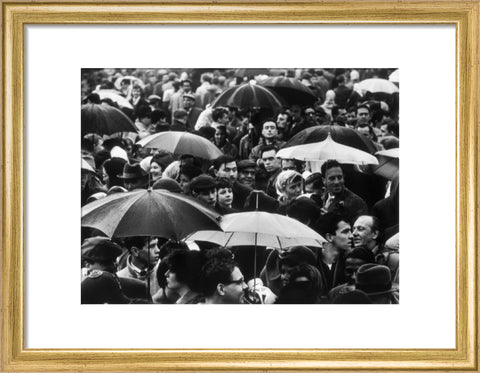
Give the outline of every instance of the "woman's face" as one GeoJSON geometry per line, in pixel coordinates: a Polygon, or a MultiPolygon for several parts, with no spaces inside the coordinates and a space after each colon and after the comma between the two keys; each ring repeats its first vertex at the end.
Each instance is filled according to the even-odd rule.
{"type": "Polygon", "coordinates": [[[282,264],[280,271],[280,277],[282,285],[284,288],[290,282],[291,272],[293,268],[294,267],[289,266],[285,264],[282,264]]]}
{"type": "Polygon", "coordinates": [[[229,207],[230,209],[233,199],[233,192],[231,188],[227,187],[228,188],[219,188],[217,192],[217,201],[220,206],[225,207],[229,207]]]}
{"type": "Polygon", "coordinates": [[[152,180],[155,181],[161,178],[162,176],[163,171],[161,166],[156,162],[151,162],[150,168],[150,172],[152,180]]]}
{"type": "Polygon", "coordinates": [[[285,196],[287,200],[292,200],[299,196],[302,192],[302,181],[297,181],[299,182],[292,183],[288,183],[285,188],[285,196]]]}
{"type": "Polygon", "coordinates": [[[168,288],[174,290],[179,288],[183,285],[177,280],[176,274],[169,269],[165,274],[167,285],[168,288]]]}

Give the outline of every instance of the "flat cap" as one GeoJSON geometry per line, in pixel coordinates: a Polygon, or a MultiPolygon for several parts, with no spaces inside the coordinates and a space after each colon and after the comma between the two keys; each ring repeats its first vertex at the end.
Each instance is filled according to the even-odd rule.
{"type": "Polygon", "coordinates": [[[113,262],[117,257],[123,253],[123,251],[121,247],[110,239],[106,237],[92,237],[84,240],[81,249],[81,254],[83,259],[88,260],[95,262],[113,262]]]}

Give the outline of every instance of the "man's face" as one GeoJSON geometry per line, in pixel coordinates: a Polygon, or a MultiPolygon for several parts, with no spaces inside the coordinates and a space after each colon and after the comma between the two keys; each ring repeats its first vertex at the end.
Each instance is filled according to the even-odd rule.
{"type": "Polygon", "coordinates": [[[337,230],[335,231],[335,235],[331,235],[329,240],[333,243],[335,247],[341,250],[346,251],[350,250],[352,237],[352,232],[350,224],[344,221],[340,221],[337,225],[337,230]]]}
{"type": "Polygon", "coordinates": [[[344,181],[343,172],[340,167],[332,167],[327,170],[324,178],[324,182],[327,192],[334,195],[339,194],[344,191],[344,181]]]}
{"type": "Polygon", "coordinates": [[[212,208],[214,208],[216,203],[217,196],[215,188],[211,189],[199,191],[196,195],[196,198],[202,202],[203,203],[212,208]]]}
{"type": "Polygon", "coordinates": [[[217,177],[230,179],[233,183],[237,178],[238,174],[236,162],[235,163],[234,161],[229,163],[223,164],[219,167],[219,169],[217,173],[217,177]]]}
{"type": "Polygon", "coordinates": [[[315,122],[315,114],[316,114],[314,109],[312,108],[306,108],[304,114],[305,112],[305,117],[308,123],[312,123],[315,122]]]}
{"type": "Polygon", "coordinates": [[[282,170],[284,171],[289,170],[296,170],[295,164],[295,160],[291,159],[282,159],[281,162],[282,166],[282,170]]]}
{"type": "Polygon", "coordinates": [[[136,190],[134,189],[139,189],[143,188],[145,184],[145,180],[142,178],[139,178],[135,179],[125,179],[124,182],[125,188],[129,191],[136,190]]]}
{"type": "Polygon", "coordinates": [[[141,91],[137,88],[135,89],[133,89],[132,91],[132,95],[135,99],[136,98],[140,97],[141,93],[141,91]]]}
{"type": "Polygon", "coordinates": [[[267,172],[271,173],[275,171],[280,167],[278,158],[275,158],[276,152],[275,150],[270,150],[265,152],[262,155],[262,160],[264,164],[265,168],[267,172]]]}
{"type": "Polygon", "coordinates": [[[263,124],[262,135],[267,139],[274,139],[277,135],[277,128],[275,123],[273,122],[267,122],[263,124]]]}
{"type": "Polygon", "coordinates": [[[357,111],[357,125],[360,126],[365,126],[369,124],[370,118],[370,114],[368,109],[364,108],[359,108],[357,111]]]}
{"type": "Polygon", "coordinates": [[[370,132],[370,130],[368,126],[363,126],[365,127],[357,127],[356,130],[357,132],[366,137],[370,139],[372,139],[370,132]]]}
{"type": "Polygon", "coordinates": [[[238,172],[238,181],[242,184],[246,185],[253,188],[254,187],[255,179],[255,168],[252,167],[248,167],[238,172]]]}
{"type": "Polygon", "coordinates": [[[287,114],[278,114],[276,123],[278,129],[281,128],[285,129],[287,126],[288,117],[287,114]]]}
{"type": "Polygon", "coordinates": [[[292,115],[292,119],[297,120],[300,118],[301,118],[301,113],[302,111],[300,106],[296,105],[294,105],[293,107],[292,105],[291,111],[292,115]]]}
{"type": "Polygon", "coordinates": [[[149,241],[146,241],[142,248],[136,248],[133,251],[133,255],[137,256],[140,260],[146,264],[150,264],[150,267],[152,267],[156,264],[159,259],[159,254],[160,252],[158,246],[158,238],[154,238],[149,241]]]}
{"type": "Polygon", "coordinates": [[[378,231],[372,230],[373,221],[372,217],[368,216],[360,216],[355,222],[353,228],[353,239],[354,247],[366,247],[374,242],[378,236],[378,231]]]}
{"type": "Polygon", "coordinates": [[[356,258],[347,258],[345,263],[345,267],[344,271],[347,278],[347,282],[350,284],[354,284],[355,283],[356,273],[359,267],[366,263],[364,260],[356,258]]]}
{"type": "Polygon", "coordinates": [[[190,93],[191,91],[191,86],[190,82],[183,82],[182,87],[183,91],[187,93],[190,93]]]}
{"type": "Polygon", "coordinates": [[[238,267],[234,267],[234,269],[231,274],[231,281],[224,285],[224,294],[223,303],[232,304],[238,304],[243,303],[243,299],[244,291],[247,287],[242,273],[238,267]]]}
{"type": "Polygon", "coordinates": [[[223,114],[218,120],[217,123],[222,124],[228,124],[229,122],[229,117],[228,113],[223,114]]]}
{"type": "Polygon", "coordinates": [[[183,106],[185,110],[187,110],[191,109],[194,105],[194,100],[189,99],[191,98],[184,97],[183,100],[183,106]]]}

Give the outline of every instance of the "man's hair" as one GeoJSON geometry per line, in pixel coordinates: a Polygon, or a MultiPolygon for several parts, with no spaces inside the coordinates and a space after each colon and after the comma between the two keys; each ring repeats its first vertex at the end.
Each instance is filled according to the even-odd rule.
{"type": "Polygon", "coordinates": [[[137,84],[136,84],[132,86],[132,91],[135,90],[140,90],[141,93],[143,93],[143,90],[141,86],[137,84]]]}
{"type": "MultiPolygon", "coordinates": [[[[375,216],[369,215],[359,215],[356,220],[361,217],[364,216],[369,217],[372,219],[371,230],[374,231],[380,232],[380,223],[379,219],[375,216]]],[[[377,239],[378,241],[378,238],[377,239]]]]}
{"type": "Polygon", "coordinates": [[[207,139],[211,139],[215,134],[215,128],[208,126],[203,126],[198,130],[198,134],[203,137],[207,139]]]}
{"type": "Polygon", "coordinates": [[[355,111],[358,115],[358,110],[364,108],[362,109],[367,109],[370,114],[371,111],[368,105],[364,104],[361,104],[357,106],[355,111]]]}
{"type": "Polygon", "coordinates": [[[176,250],[166,257],[167,264],[170,271],[175,274],[178,281],[185,284],[193,291],[201,291],[200,280],[202,267],[204,263],[204,257],[203,252],[180,249],[182,250],[176,250]]]}
{"type": "Polygon", "coordinates": [[[224,154],[220,156],[213,161],[213,165],[214,169],[218,171],[222,164],[226,164],[228,163],[235,162],[235,158],[229,155],[225,154],[224,154]]]}
{"type": "Polygon", "coordinates": [[[288,204],[286,212],[288,216],[302,222],[306,219],[311,222],[315,222],[319,217],[320,209],[314,201],[307,197],[300,197],[295,199],[288,204]]]}
{"type": "Polygon", "coordinates": [[[332,168],[337,167],[339,167],[343,171],[343,169],[340,163],[336,160],[330,159],[331,160],[327,160],[321,167],[321,174],[325,177],[327,171],[332,168]]]}
{"type": "Polygon", "coordinates": [[[166,114],[163,110],[159,110],[157,109],[153,111],[152,111],[150,116],[153,123],[156,123],[162,119],[164,119],[166,118],[166,114]]]}
{"type": "Polygon", "coordinates": [[[222,177],[217,179],[217,184],[216,189],[231,188],[233,187],[233,184],[230,179],[229,179],[222,177]]]}
{"type": "Polygon", "coordinates": [[[212,78],[211,74],[207,73],[203,73],[201,76],[201,81],[203,82],[207,82],[211,83],[212,79],[212,78]]]}
{"type": "Polygon", "coordinates": [[[329,212],[319,217],[319,218],[315,224],[315,230],[321,235],[325,237],[327,233],[328,234],[335,235],[336,231],[338,228],[338,224],[343,221],[349,223],[348,219],[341,215],[333,212],[329,212]]]}
{"type": "Polygon", "coordinates": [[[190,179],[192,179],[202,174],[202,170],[199,168],[195,166],[188,164],[181,166],[179,170],[179,175],[183,174],[184,175],[188,177],[190,179]]]}
{"type": "Polygon", "coordinates": [[[337,78],[335,78],[337,82],[339,85],[346,82],[344,81],[346,80],[344,75],[342,74],[339,75],[335,77],[337,78]]]}
{"type": "Polygon", "coordinates": [[[226,108],[221,107],[213,109],[212,114],[212,119],[214,122],[218,122],[216,121],[221,118],[226,114],[228,115],[228,111],[226,108]]]}
{"type": "Polygon", "coordinates": [[[129,252],[134,247],[141,249],[149,242],[148,237],[140,236],[136,236],[134,237],[126,237],[124,243],[129,252]]]}
{"type": "Polygon", "coordinates": [[[264,152],[267,152],[273,150],[276,152],[278,152],[278,147],[274,145],[264,145],[266,146],[262,146],[260,150],[260,156],[262,156],[264,152]]]}
{"type": "Polygon", "coordinates": [[[289,112],[282,110],[284,111],[282,111],[277,115],[286,115],[287,117],[287,122],[291,122],[291,114],[289,112]]]}
{"type": "Polygon", "coordinates": [[[139,119],[145,118],[146,117],[151,118],[151,115],[152,111],[149,105],[143,105],[139,107],[138,107],[135,113],[139,119]]]}
{"type": "Polygon", "coordinates": [[[227,248],[210,249],[206,254],[207,258],[205,263],[202,268],[201,282],[204,295],[208,297],[214,294],[219,283],[227,283],[231,281],[231,275],[236,265],[232,254],[227,248]]]}

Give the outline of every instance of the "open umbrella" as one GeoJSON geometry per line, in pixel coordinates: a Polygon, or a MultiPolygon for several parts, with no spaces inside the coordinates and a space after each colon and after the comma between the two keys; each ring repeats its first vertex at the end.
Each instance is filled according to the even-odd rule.
{"type": "Polygon", "coordinates": [[[107,104],[86,104],[81,106],[81,131],[82,135],[93,133],[101,135],[108,135],[120,132],[138,132],[130,118],[120,110],[107,104]]]}
{"type": "Polygon", "coordinates": [[[297,79],[279,76],[274,77],[270,77],[259,82],[259,85],[266,87],[272,90],[282,97],[285,101],[291,105],[297,104],[304,105],[312,105],[317,99],[312,90],[303,84],[297,79]]]}
{"type": "Polygon", "coordinates": [[[330,159],[334,159],[341,163],[354,164],[373,164],[377,165],[378,161],[377,158],[370,154],[361,150],[348,146],[337,143],[332,139],[331,134],[328,134],[327,138],[323,141],[316,143],[304,144],[281,149],[276,155],[277,158],[292,159],[292,158],[307,161],[324,161],[330,159]]]}
{"type": "Polygon", "coordinates": [[[221,215],[206,207],[193,198],[161,189],[155,190],[146,190],[141,189],[128,192],[114,194],[88,204],[82,207],[81,226],[95,228],[110,237],[153,236],[173,239],[177,241],[190,234],[199,230],[221,230],[217,220],[221,215]]]}
{"type": "Polygon", "coordinates": [[[96,90],[98,91],[94,91],[94,93],[98,94],[101,100],[106,99],[110,99],[121,107],[125,107],[128,108],[133,109],[133,107],[129,101],[124,97],[118,94],[118,92],[114,90],[96,90]]]}
{"type": "Polygon", "coordinates": [[[317,143],[326,139],[329,134],[334,141],[340,144],[346,145],[372,154],[376,152],[376,148],[371,140],[370,140],[353,129],[337,125],[322,125],[320,126],[315,126],[302,130],[289,140],[282,148],[285,148],[298,145],[313,143],[317,143]]]}
{"type": "Polygon", "coordinates": [[[375,153],[375,155],[378,159],[379,164],[376,166],[374,166],[370,169],[376,174],[385,177],[386,179],[393,180],[399,171],[399,148],[392,148],[394,149],[383,150],[375,153]]]}
{"type": "Polygon", "coordinates": [[[398,87],[390,81],[385,79],[375,78],[370,78],[372,79],[367,79],[360,82],[355,86],[357,91],[361,91],[364,90],[373,93],[381,92],[383,93],[392,94],[399,91],[398,87]]]}
{"type": "Polygon", "coordinates": [[[123,76],[125,77],[121,77],[117,78],[114,84],[117,89],[120,90],[121,88],[121,82],[124,80],[130,80],[130,84],[132,85],[135,84],[139,85],[142,89],[146,86],[145,85],[142,80],[136,77],[132,76],[123,76]]]}
{"type": "Polygon", "coordinates": [[[173,154],[188,154],[205,159],[214,159],[223,154],[215,145],[206,139],[200,136],[186,132],[180,131],[168,131],[148,136],[138,142],[137,144],[143,147],[155,149],[161,149],[169,152],[173,154]]]}
{"type": "Polygon", "coordinates": [[[212,108],[231,106],[242,110],[260,108],[269,109],[273,111],[282,108],[285,104],[282,98],[272,91],[260,85],[251,83],[247,83],[242,85],[233,87],[226,90],[217,97],[212,104],[212,108]]]}
{"type": "MultiPolygon", "coordinates": [[[[253,273],[257,273],[256,266],[256,251],[257,245],[279,248],[283,248],[301,245],[321,247],[326,240],[320,235],[307,226],[294,219],[282,215],[258,211],[227,214],[221,218],[220,225],[224,232],[215,232],[209,231],[201,232],[197,232],[185,238],[185,240],[194,240],[211,242],[226,246],[255,246],[254,257],[254,268],[253,273]]],[[[255,284],[256,279],[254,279],[254,288],[255,284]]]]}
{"type": "Polygon", "coordinates": [[[389,81],[393,82],[394,83],[399,83],[399,69],[398,69],[394,71],[389,75],[389,81]]]}

